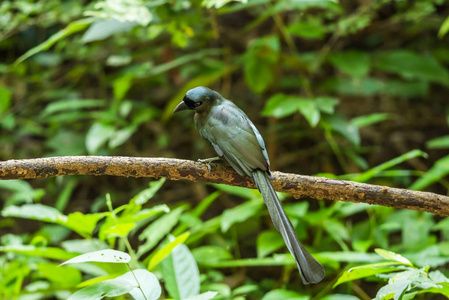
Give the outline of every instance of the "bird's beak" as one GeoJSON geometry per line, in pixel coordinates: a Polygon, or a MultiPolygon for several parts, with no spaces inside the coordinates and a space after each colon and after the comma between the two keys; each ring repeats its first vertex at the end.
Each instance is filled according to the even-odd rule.
{"type": "Polygon", "coordinates": [[[181,101],[176,107],[173,112],[174,113],[184,110],[189,109],[189,108],[185,103],[184,101],[181,101]]]}

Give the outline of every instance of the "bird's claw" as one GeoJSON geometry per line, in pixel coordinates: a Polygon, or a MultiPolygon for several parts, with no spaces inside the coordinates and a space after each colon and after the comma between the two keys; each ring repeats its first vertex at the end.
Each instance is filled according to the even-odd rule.
{"type": "Polygon", "coordinates": [[[211,171],[211,163],[215,161],[220,160],[220,157],[214,157],[210,158],[204,159],[199,159],[196,161],[206,164],[209,174],[211,171]]]}

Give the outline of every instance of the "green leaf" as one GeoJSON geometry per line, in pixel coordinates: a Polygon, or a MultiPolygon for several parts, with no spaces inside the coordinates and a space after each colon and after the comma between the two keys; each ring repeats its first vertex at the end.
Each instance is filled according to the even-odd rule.
{"type": "Polygon", "coordinates": [[[17,59],[14,63],[15,66],[19,64],[30,57],[42,51],[48,50],[52,46],[57,42],[67,37],[86,28],[93,22],[93,19],[87,18],[88,19],[83,19],[72,22],[67,26],[52,36],[44,42],[33,48],[29,50],[24,54],[17,59]]]}
{"type": "Polygon", "coordinates": [[[294,23],[288,27],[288,31],[293,35],[298,36],[304,38],[314,39],[318,39],[323,38],[326,33],[328,32],[328,28],[322,24],[322,19],[317,17],[313,17],[309,16],[306,20],[299,22],[294,23]]]}
{"type": "Polygon", "coordinates": [[[412,266],[411,262],[409,260],[402,256],[393,252],[386,250],[378,248],[376,248],[375,251],[378,254],[388,260],[392,260],[406,265],[412,266]]]}
{"type": "Polygon", "coordinates": [[[233,1],[237,2],[246,3],[249,1],[247,0],[203,0],[201,4],[201,6],[205,7],[208,9],[212,8],[213,7],[216,9],[218,9],[233,1]]]}
{"type": "Polygon", "coordinates": [[[205,265],[219,261],[225,260],[229,260],[233,258],[229,251],[222,247],[216,246],[201,246],[203,247],[198,247],[192,250],[192,253],[198,263],[201,264],[205,265]]]}
{"type": "Polygon", "coordinates": [[[75,212],[68,215],[65,222],[60,224],[65,226],[71,229],[79,234],[84,237],[89,238],[91,237],[93,232],[99,221],[101,219],[108,215],[108,213],[84,214],[80,212],[75,212]]]}
{"type": "Polygon", "coordinates": [[[346,282],[369,277],[374,276],[378,274],[390,273],[401,269],[397,267],[397,263],[390,262],[386,263],[372,264],[350,269],[342,274],[337,281],[333,286],[334,288],[341,284],[346,282]]]}
{"type": "Polygon", "coordinates": [[[421,190],[434,183],[440,180],[444,177],[449,174],[449,155],[436,161],[434,165],[410,186],[410,189],[415,190],[421,190]]]}
{"type": "Polygon", "coordinates": [[[200,273],[196,262],[188,247],[183,244],[176,246],[168,257],[161,262],[161,269],[166,286],[166,287],[170,294],[174,299],[179,300],[198,295],[200,291],[200,273]]]}
{"type": "Polygon", "coordinates": [[[315,127],[318,123],[320,119],[320,112],[313,100],[309,99],[300,99],[297,103],[297,107],[298,109],[301,113],[307,120],[312,127],[315,127]]]}
{"type": "Polygon", "coordinates": [[[91,25],[87,30],[82,37],[82,42],[87,43],[100,40],[103,40],[117,33],[121,32],[125,32],[129,31],[138,25],[138,23],[130,21],[120,21],[116,19],[110,19],[108,20],[103,20],[97,21],[91,25]]]}
{"type": "Polygon", "coordinates": [[[449,148],[449,135],[445,136],[433,139],[426,142],[426,146],[429,148],[433,149],[448,148],[449,148]]]}
{"type": "Polygon", "coordinates": [[[326,125],[334,131],[337,132],[343,136],[356,146],[360,146],[360,135],[357,127],[352,124],[346,120],[342,115],[338,114],[334,114],[330,115],[323,115],[323,121],[325,125],[326,125]]]}
{"type": "Polygon", "coordinates": [[[137,131],[137,127],[133,125],[131,125],[119,130],[117,130],[111,134],[108,144],[109,148],[113,149],[123,144],[127,141],[128,141],[131,136],[137,131]]]}
{"type": "Polygon", "coordinates": [[[19,204],[24,202],[29,203],[33,202],[33,200],[39,200],[46,192],[42,189],[33,189],[27,181],[23,180],[5,180],[0,182],[0,189],[5,189],[14,193],[7,199],[5,207],[14,204],[19,204]]]}
{"type": "Polygon", "coordinates": [[[61,100],[50,103],[46,106],[44,110],[40,113],[39,118],[41,119],[45,119],[52,114],[70,111],[77,111],[85,109],[105,107],[106,102],[103,100],[85,99],[71,99],[67,100],[61,100]]]}
{"type": "Polygon", "coordinates": [[[101,147],[105,144],[107,140],[109,140],[114,133],[115,129],[113,126],[99,122],[95,122],[90,128],[86,135],[86,145],[87,151],[91,154],[96,154],[101,147]]]}
{"type": "Polygon", "coordinates": [[[331,114],[333,114],[335,106],[339,103],[339,98],[329,97],[321,96],[323,97],[317,97],[312,99],[319,110],[326,113],[331,114]]]}
{"type": "Polygon", "coordinates": [[[274,80],[274,73],[279,54],[280,44],[278,38],[275,36],[268,36],[260,39],[256,39],[250,42],[249,47],[245,55],[244,66],[244,71],[245,79],[251,89],[256,93],[261,93],[265,91],[274,80]]]}
{"type": "Polygon", "coordinates": [[[63,215],[60,211],[52,207],[39,204],[27,204],[20,206],[9,206],[2,210],[2,217],[17,217],[36,220],[49,222],[52,223],[64,224],[67,220],[67,216],[63,215]]]}
{"type": "Polygon", "coordinates": [[[440,29],[438,33],[438,37],[441,39],[446,35],[449,30],[449,16],[448,16],[443,23],[440,28],[440,29]]]}
{"type": "Polygon", "coordinates": [[[209,300],[214,298],[218,293],[219,292],[207,292],[197,295],[186,298],[185,300],[209,300]]]}
{"type": "Polygon", "coordinates": [[[143,254],[148,251],[159,243],[172,229],[179,221],[179,218],[184,209],[182,206],[173,210],[169,213],[159,218],[146,228],[144,230],[139,236],[139,241],[146,240],[144,244],[140,245],[137,253],[139,256],[143,254]]]}
{"type": "Polygon", "coordinates": [[[75,286],[79,284],[82,280],[81,271],[77,269],[73,268],[59,268],[57,264],[51,263],[40,263],[36,265],[39,276],[41,276],[60,286],[66,287],[69,286],[75,286]]]}
{"type": "Polygon", "coordinates": [[[109,249],[104,249],[106,250],[101,250],[80,255],[73,258],[61,264],[62,265],[72,263],[97,262],[121,263],[127,263],[132,259],[127,253],[120,251],[109,249]]]}
{"type": "Polygon", "coordinates": [[[434,82],[449,86],[449,71],[438,62],[433,56],[427,55],[419,55],[416,53],[406,50],[396,50],[394,51],[378,53],[378,54],[374,56],[374,67],[377,69],[398,74],[399,75],[406,79],[416,79],[424,81],[434,82]]]}
{"type": "Polygon", "coordinates": [[[365,127],[371,125],[390,119],[394,116],[393,115],[388,113],[373,113],[371,114],[354,118],[350,121],[353,125],[359,128],[365,127]]]}
{"type": "Polygon", "coordinates": [[[236,223],[243,222],[257,214],[263,206],[263,201],[259,198],[244,203],[235,207],[231,209],[226,209],[223,213],[220,220],[221,228],[222,232],[226,232],[232,225],[236,223]]]}
{"type": "Polygon", "coordinates": [[[273,116],[277,118],[282,118],[286,116],[290,115],[294,113],[299,109],[297,103],[299,99],[280,93],[269,98],[266,104],[262,113],[265,116],[273,116]]]}
{"type": "Polygon", "coordinates": [[[130,293],[133,298],[137,300],[158,300],[161,294],[161,287],[155,275],[143,269],[139,269],[125,273],[117,278],[99,282],[84,288],[76,292],[70,296],[69,300],[88,300],[101,299],[104,297],[115,297],[129,293],[130,293]]]}
{"type": "Polygon", "coordinates": [[[334,295],[329,295],[322,298],[322,300],[361,300],[358,297],[350,295],[340,294],[332,294],[334,295]]]}
{"type": "Polygon", "coordinates": [[[141,191],[135,196],[131,199],[131,202],[137,205],[142,205],[148,202],[148,200],[152,199],[165,182],[167,180],[164,178],[158,179],[160,180],[150,182],[149,185],[150,187],[141,191]]]}
{"type": "Polygon", "coordinates": [[[290,300],[309,300],[310,296],[300,294],[296,292],[288,290],[281,289],[277,289],[269,292],[262,297],[262,300],[277,300],[281,299],[290,300]]]}
{"type": "Polygon", "coordinates": [[[353,77],[363,77],[369,73],[370,69],[370,59],[369,55],[365,52],[357,51],[347,51],[345,52],[339,52],[331,54],[329,58],[330,62],[343,73],[344,73],[353,77]]]}
{"type": "Polygon", "coordinates": [[[184,243],[186,241],[190,234],[191,233],[187,232],[177,237],[171,241],[155,253],[151,258],[149,264],[147,268],[149,270],[151,270],[156,266],[170,254],[174,248],[180,244],[184,243]]]}
{"type": "Polygon", "coordinates": [[[5,252],[22,253],[20,254],[30,255],[47,258],[52,259],[70,259],[76,254],[70,253],[60,248],[52,247],[38,247],[31,245],[8,245],[4,246],[0,246],[0,251],[5,252]]]}
{"type": "Polygon", "coordinates": [[[257,239],[257,255],[260,259],[283,247],[284,246],[284,242],[281,235],[276,231],[272,230],[268,230],[270,231],[265,231],[260,234],[259,235],[257,239]]]}

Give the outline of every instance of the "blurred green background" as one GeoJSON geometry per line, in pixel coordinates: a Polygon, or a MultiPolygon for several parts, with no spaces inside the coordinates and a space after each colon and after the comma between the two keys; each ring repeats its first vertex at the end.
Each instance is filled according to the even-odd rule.
{"type": "MultiPolygon", "coordinates": [[[[195,131],[191,113],[171,114],[188,89],[202,85],[218,91],[245,111],[264,136],[273,170],[299,174],[316,175],[447,194],[449,167],[449,34],[449,2],[441,0],[392,1],[266,0],[233,1],[221,0],[153,0],[57,1],[5,0],[0,3],[0,160],[32,158],[67,155],[111,155],[195,159],[215,156],[213,150],[195,131]]],[[[449,259],[449,221],[426,213],[357,204],[286,198],[285,208],[304,243],[326,267],[327,276],[324,282],[313,286],[302,286],[294,265],[269,219],[259,194],[249,190],[189,182],[166,182],[153,190],[133,213],[164,204],[172,211],[126,221],[135,229],[110,237],[100,229],[112,215],[94,215],[108,210],[104,196],[109,192],[113,208],[129,206],[129,200],[148,186],[149,179],[73,176],[22,181],[0,181],[0,206],[3,216],[0,220],[1,252],[0,298],[15,299],[66,298],[81,281],[96,277],[94,273],[73,268],[76,275],[67,282],[57,281],[41,264],[56,266],[58,257],[16,250],[25,245],[56,248],[71,254],[64,242],[98,241],[109,247],[125,248],[116,236],[128,239],[135,250],[148,236],[136,238],[143,227],[168,215],[178,222],[163,229],[153,226],[164,234],[143,250],[136,250],[142,257],[160,247],[166,233],[191,232],[186,242],[199,267],[201,291],[220,291],[216,299],[388,299],[394,295],[400,299],[440,299],[449,293],[445,267],[449,259]],[[365,279],[351,278],[345,283],[333,286],[349,268],[382,261],[382,257],[373,252],[376,247],[399,253],[411,260],[412,265],[380,271],[377,266],[365,269],[365,279]],[[50,206],[65,214],[80,212],[93,223],[86,230],[42,217],[50,206]],[[402,270],[400,287],[388,281],[392,271],[402,270]]],[[[170,286],[163,297],[181,299],[170,286]]],[[[159,279],[167,281],[163,272],[155,268],[159,279]]],[[[80,245],[77,252],[89,252],[80,245]]]]}

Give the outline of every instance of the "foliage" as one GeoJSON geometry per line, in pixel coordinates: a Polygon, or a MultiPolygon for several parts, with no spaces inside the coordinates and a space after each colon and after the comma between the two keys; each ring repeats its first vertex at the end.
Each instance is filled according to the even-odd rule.
{"type": "MultiPolygon", "coordinates": [[[[449,84],[448,5],[444,0],[339,2],[330,0],[301,1],[157,0],[38,1],[8,0],[0,2],[0,160],[65,155],[115,155],[180,157],[194,159],[213,154],[198,137],[189,114],[172,117],[172,111],[188,89],[201,85],[213,87],[242,108],[263,132],[273,169],[447,194],[449,169],[448,142],[449,109],[447,98],[449,84]]],[[[0,224],[0,298],[50,298],[123,296],[155,298],[160,287],[162,298],[185,299],[413,299],[431,299],[433,295],[447,297],[449,221],[426,213],[349,203],[329,203],[310,201],[285,201],[284,206],[302,242],[326,268],[326,279],[316,286],[301,286],[296,266],[270,222],[261,197],[256,191],[225,186],[154,181],[145,189],[145,179],[69,177],[0,182],[1,215],[0,224]],[[128,263],[98,262],[98,255],[117,249],[128,263]],[[148,282],[149,291],[136,290],[135,280],[148,282]],[[58,265],[76,257],[75,263],[58,265]]]]}

